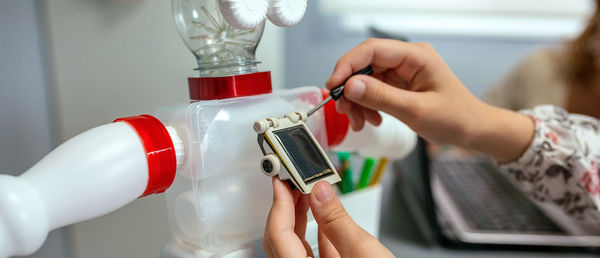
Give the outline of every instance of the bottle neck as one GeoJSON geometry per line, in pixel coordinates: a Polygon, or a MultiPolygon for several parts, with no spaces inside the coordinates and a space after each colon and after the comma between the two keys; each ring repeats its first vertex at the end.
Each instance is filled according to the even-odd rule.
{"type": "Polygon", "coordinates": [[[258,72],[257,66],[258,62],[253,58],[251,59],[240,59],[232,62],[226,63],[219,62],[209,63],[202,63],[198,62],[198,67],[197,69],[200,77],[220,77],[238,75],[254,73],[258,72]]]}

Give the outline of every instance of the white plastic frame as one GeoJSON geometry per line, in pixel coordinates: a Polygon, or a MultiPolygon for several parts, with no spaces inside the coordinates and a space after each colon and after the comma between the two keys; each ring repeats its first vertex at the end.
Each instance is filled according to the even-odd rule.
{"type": "Polygon", "coordinates": [[[326,181],[330,184],[338,183],[341,179],[335,169],[328,157],[318,142],[304,123],[307,117],[306,113],[302,112],[288,114],[283,118],[269,118],[256,121],[254,128],[258,134],[258,142],[264,155],[275,154],[283,165],[279,171],[275,170],[271,173],[265,173],[266,175],[273,176],[278,175],[281,180],[290,180],[299,190],[305,194],[309,194],[316,183],[320,181],[326,181]],[[275,131],[289,128],[297,126],[302,126],[318,149],[321,155],[325,160],[329,168],[333,173],[329,175],[307,184],[302,179],[289,157],[286,153],[284,147],[276,140],[275,131]]]}

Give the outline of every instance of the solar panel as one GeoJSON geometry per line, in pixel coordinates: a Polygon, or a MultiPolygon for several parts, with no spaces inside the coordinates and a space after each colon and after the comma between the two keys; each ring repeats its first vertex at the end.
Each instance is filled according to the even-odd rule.
{"type": "Polygon", "coordinates": [[[293,165],[297,170],[302,179],[305,183],[309,183],[334,173],[329,166],[327,161],[321,153],[315,141],[314,142],[304,126],[299,125],[284,129],[272,131],[290,159],[293,165]]]}

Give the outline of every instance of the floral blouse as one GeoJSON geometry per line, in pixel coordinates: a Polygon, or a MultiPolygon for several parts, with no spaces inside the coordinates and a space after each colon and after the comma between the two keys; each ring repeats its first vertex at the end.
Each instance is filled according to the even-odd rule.
{"type": "Polygon", "coordinates": [[[554,106],[547,105],[520,112],[531,117],[535,122],[535,133],[533,141],[525,152],[518,160],[501,166],[508,176],[512,179],[530,196],[536,200],[543,202],[551,202],[559,207],[567,214],[584,224],[593,225],[600,227],[600,120],[582,115],[570,114],[561,108],[554,106]]]}

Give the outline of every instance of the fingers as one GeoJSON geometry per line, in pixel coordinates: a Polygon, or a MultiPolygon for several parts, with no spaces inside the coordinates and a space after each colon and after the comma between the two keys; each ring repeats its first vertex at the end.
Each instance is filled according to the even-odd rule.
{"type": "Polygon", "coordinates": [[[350,123],[350,127],[355,131],[359,131],[364,125],[364,121],[365,119],[363,110],[364,108],[351,102],[344,99],[345,98],[340,98],[336,104],[336,108],[339,113],[342,113],[347,115],[350,123]]]}
{"type": "Polygon", "coordinates": [[[316,184],[310,196],[310,205],[315,219],[319,226],[320,231],[323,233],[339,253],[343,257],[352,254],[354,246],[362,245],[364,242],[376,239],[354,223],[354,222],[345,210],[340,202],[337,198],[331,186],[326,182],[323,181],[316,184]]]}
{"type": "Polygon", "coordinates": [[[378,240],[363,229],[354,222],[347,213],[338,199],[329,183],[322,181],[315,185],[310,196],[310,205],[315,219],[318,225],[319,231],[322,235],[319,239],[319,249],[323,248],[327,252],[325,255],[321,252],[322,257],[394,257],[378,240]],[[333,250],[337,250],[337,256],[333,250]]]}
{"type": "Polygon", "coordinates": [[[295,226],[294,230],[297,235],[301,238],[304,238],[306,230],[307,216],[307,212],[309,208],[309,200],[307,195],[304,195],[300,193],[299,196],[298,200],[296,201],[295,212],[295,226]]]}
{"type": "MultiPolygon", "coordinates": [[[[273,204],[267,220],[263,242],[263,247],[268,257],[289,257],[291,254],[305,257],[310,249],[306,249],[302,241],[295,232],[296,230],[301,231],[296,225],[295,214],[300,214],[302,210],[307,210],[306,204],[298,209],[295,208],[296,201],[301,200],[301,193],[293,193],[289,186],[278,179],[273,177],[273,204]]],[[[306,218],[304,218],[304,228],[306,225],[306,218]]]]}
{"type": "Polygon", "coordinates": [[[306,241],[305,237],[307,222],[307,214],[309,207],[309,196],[301,193],[297,191],[294,192],[299,194],[298,198],[296,202],[295,217],[295,226],[294,231],[300,240],[301,240],[304,247],[310,257],[314,257],[310,244],[306,241]]]}
{"type": "Polygon", "coordinates": [[[348,81],[344,91],[344,97],[338,100],[336,108],[338,112],[349,115],[351,126],[354,130],[359,130],[363,125],[365,120],[375,125],[381,124],[381,117],[375,110],[380,110],[396,117],[402,120],[405,120],[415,116],[419,111],[420,105],[416,105],[421,102],[422,96],[417,93],[394,87],[391,86],[371,76],[357,75],[352,78],[348,81]]]}
{"type": "MultiPolygon", "coordinates": [[[[402,114],[411,113],[419,97],[418,93],[401,89],[390,85],[370,76],[358,75],[353,77],[348,81],[344,91],[344,98],[349,101],[372,110],[379,110],[395,116],[401,118],[402,114]]],[[[348,109],[344,109],[347,107],[340,106],[342,111],[353,110],[352,108],[348,109]]]]}
{"type": "Polygon", "coordinates": [[[358,131],[362,129],[364,127],[364,123],[365,119],[364,114],[362,111],[362,108],[358,105],[353,104],[351,107],[350,111],[348,114],[350,122],[351,127],[354,131],[358,131]]]}
{"type": "Polygon", "coordinates": [[[380,125],[382,121],[382,118],[380,114],[376,111],[371,109],[363,108],[362,107],[363,118],[364,116],[365,120],[372,124],[376,126],[380,125]]]}
{"type": "Polygon", "coordinates": [[[270,222],[268,226],[273,230],[277,231],[290,230],[294,228],[295,203],[294,196],[290,187],[275,177],[273,177],[273,204],[270,212],[268,221],[270,222]]]}
{"type": "Polygon", "coordinates": [[[340,84],[353,73],[368,65],[372,66],[375,74],[383,73],[390,69],[395,69],[398,77],[405,81],[409,82],[413,81],[416,75],[425,68],[426,63],[424,54],[429,51],[431,47],[427,44],[423,43],[408,43],[395,40],[383,39],[369,39],[359,45],[340,58],[333,72],[326,85],[330,89],[340,84]]]}
{"type": "Polygon", "coordinates": [[[265,235],[263,238],[262,247],[266,255],[266,256],[270,258],[275,257],[274,252],[273,248],[272,250],[270,239],[268,239],[266,233],[266,229],[265,231],[265,235]]]}
{"type": "Polygon", "coordinates": [[[319,254],[321,258],[336,258],[341,257],[340,255],[333,245],[321,230],[319,228],[318,233],[318,238],[319,254]]]}
{"type": "Polygon", "coordinates": [[[277,239],[283,234],[280,232],[290,231],[294,226],[293,216],[294,214],[294,198],[291,189],[275,177],[272,178],[273,189],[273,204],[268,217],[263,240],[263,247],[268,257],[277,257],[276,246],[278,243],[277,239]]]}
{"type": "Polygon", "coordinates": [[[336,103],[336,110],[340,113],[346,114],[350,120],[350,124],[351,128],[355,131],[361,130],[364,126],[364,122],[367,121],[372,124],[376,126],[380,125],[382,120],[381,115],[376,111],[356,104],[346,100],[344,98],[340,98],[336,103]]]}

